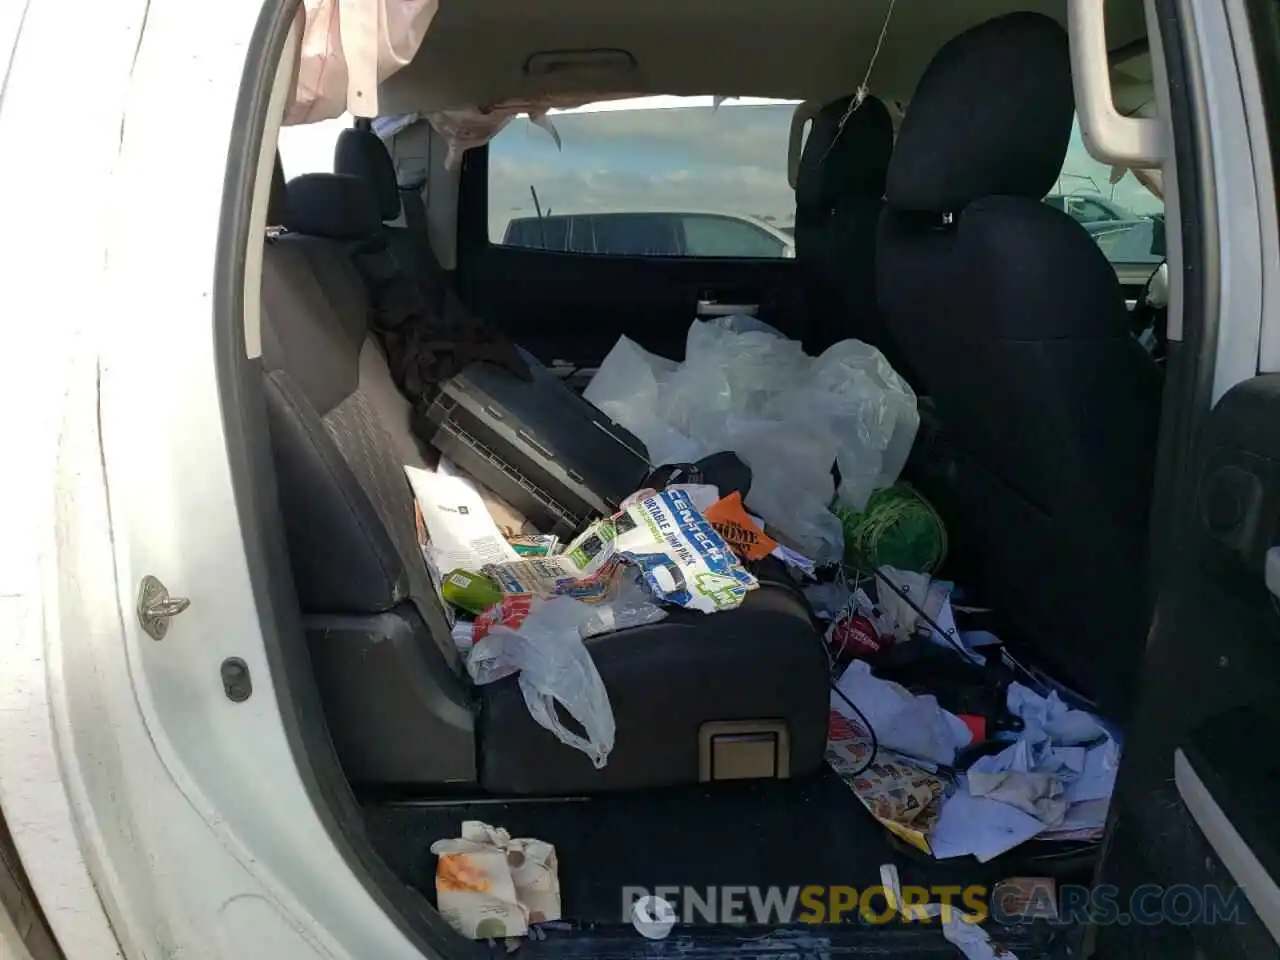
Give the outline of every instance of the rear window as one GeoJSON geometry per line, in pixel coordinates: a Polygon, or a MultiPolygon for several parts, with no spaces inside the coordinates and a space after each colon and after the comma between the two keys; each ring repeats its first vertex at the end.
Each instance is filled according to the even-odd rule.
{"type": "Polygon", "coordinates": [[[794,258],[794,195],[787,181],[787,147],[794,102],[752,99],[728,100],[716,106],[710,97],[658,97],[598,104],[550,115],[562,145],[524,117],[516,119],[489,143],[489,240],[495,244],[568,253],[599,255],[757,258],[794,258]]]}

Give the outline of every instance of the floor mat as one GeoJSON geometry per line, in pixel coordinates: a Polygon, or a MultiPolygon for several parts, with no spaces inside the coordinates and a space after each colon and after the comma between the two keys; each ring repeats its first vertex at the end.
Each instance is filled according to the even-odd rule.
{"type": "Polygon", "coordinates": [[[507,828],[513,836],[534,836],[557,846],[565,918],[578,921],[616,923],[622,919],[624,887],[686,887],[848,885],[860,889],[880,883],[879,864],[897,863],[904,884],[941,885],[991,884],[1010,874],[1001,864],[978,865],[971,857],[937,863],[904,851],[859,803],[835,773],[825,766],[820,774],[799,780],[717,784],[561,801],[488,802],[445,806],[366,804],[366,819],[372,843],[399,877],[434,900],[435,858],[428,849],[435,840],[457,836],[461,820],[476,819],[507,828]]]}

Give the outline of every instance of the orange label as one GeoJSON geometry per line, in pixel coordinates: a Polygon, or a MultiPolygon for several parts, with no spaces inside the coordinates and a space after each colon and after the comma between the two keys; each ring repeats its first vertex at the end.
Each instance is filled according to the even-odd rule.
{"type": "Polygon", "coordinates": [[[704,517],[728,544],[744,559],[757,560],[771,553],[778,545],[748,515],[742,503],[740,494],[736,491],[715,503],[704,513],[704,517]]]}

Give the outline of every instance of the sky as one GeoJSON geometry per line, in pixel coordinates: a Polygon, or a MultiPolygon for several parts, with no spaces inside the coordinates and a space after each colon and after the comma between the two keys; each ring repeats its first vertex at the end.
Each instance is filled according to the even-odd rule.
{"type": "MultiPolygon", "coordinates": [[[[666,98],[589,106],[581,110],[555,113],[550,117],[562,141],[559,149],[549,134],[523,117],[512,121],[490,144],[490,237],[500,240],[510,218],[535,214],[530,187],[535,187],[543,214],[615,210],[703,210],[751,215],[789,226],[794,219],[794,197],[786,178],[788,139],[794,103],[756,100],[728,101],[713,109],[708,98],[666,98]],[[698,106],[668,106],[674,103],[694,103],[698,106]]],[[[1159,211],[1163,205],[1129,174],[1114,186],[1109,183],[1110,168],[1092,159],[1085,151],[1078,127],[1074,127],[1064,168],[1054,192],[1103,194],[1139,214],[1159,211]]],[[[339,131],[350,124],[349,117],[282,130],[281,151],[287,176],[332,169],[332,145],[339,131]]]]}

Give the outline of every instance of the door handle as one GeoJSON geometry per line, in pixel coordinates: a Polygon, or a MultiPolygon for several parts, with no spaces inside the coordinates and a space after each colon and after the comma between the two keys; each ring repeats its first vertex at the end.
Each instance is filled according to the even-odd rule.
{"type": "Polygon", "coordinates": [[[697,316],[704,317],[719,317],[740,314],[754,316],[758,313],[759,304],[727,304],[716,301],[700,299],[697,303],[697,316]]]}

